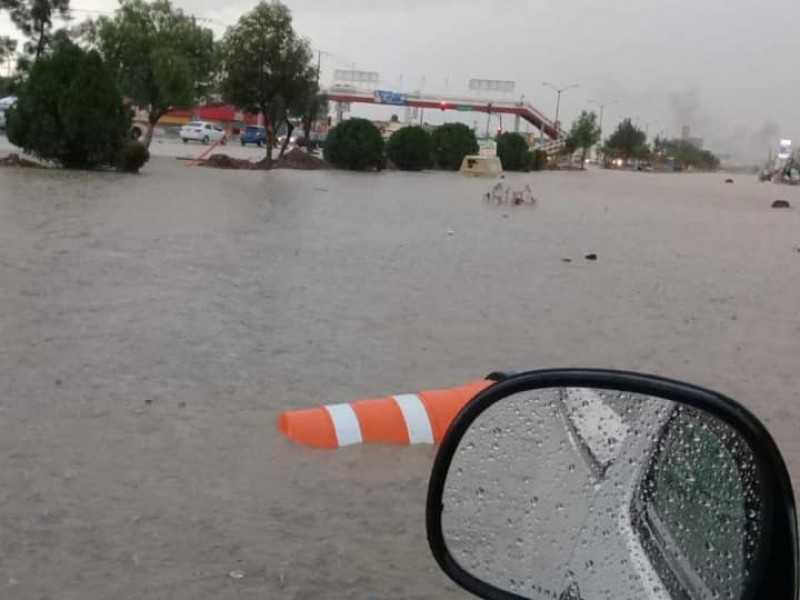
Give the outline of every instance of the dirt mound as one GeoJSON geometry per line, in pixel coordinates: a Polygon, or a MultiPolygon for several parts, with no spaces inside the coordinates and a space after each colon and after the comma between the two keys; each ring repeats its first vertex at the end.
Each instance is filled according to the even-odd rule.
{"type": "Polygon", "coordinates": [[[328,164],[322,159],[316,156],[310,154],[298,148],[295,148],[285,153],[283,157],[273,162],[273,168],[280,168],[306,170],[315,170],[328,168],[328,164]]]}
{"type": "MultiPolygon", "coordinates": [[[[307,170],[314,170],[328,168],[328,164],[324,160],[309,154],[298,148],[294,148],[288,152],[280,159],[275,158],[272,162],[272,168],[307,170]]],[[[212,168],[229,169],[258,170],[269,170],[266,157],[257,162],[241,159],[237,159],[225,154],[215,154],[199,163],[203,166],[212,168]]]]}
{"type": "Polygon", "coordinates": [[[20,157],[17,153],[12,153],[4,158],[0,157],[0,166],[34,168],[44,168],[42,164],[20,157]]]}
{"type": "Polygon", "coordinates": [[[214,154],[200,163],[202,166],[214,168],[227,169],[239,169],[252,170],[258,168],[257,163],[253,163],[247,160],[237,159],[225,154],[214,154]]]}

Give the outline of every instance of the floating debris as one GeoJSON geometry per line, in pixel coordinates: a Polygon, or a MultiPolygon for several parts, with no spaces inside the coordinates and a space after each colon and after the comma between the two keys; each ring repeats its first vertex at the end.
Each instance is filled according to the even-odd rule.
{"type": "Polygon", "coordinates": [[[728,184],[733,184],[734,182],[735,181],[731,178],[727,178],[729,179],[725,179],[725,183],[728,184]]]}
{"type": "Polygon", "coordinates": [[[484,202],[500,205],[504,204],[517,205],[529,204],[534,205],[537,201],[533,194],[529,184],[521,189],[514,189],[500,182],[495,185],[492,189],[483,196],[484,202]]]}
{"type": "Polygon", "coordinates": [[[773,208],[791,208],[791,206],[789,202],[785,200],[779,199],[773,202],[771,206],[773,208]]]}
{"type": "Polygon", "coordinates": [[[229,572],[228,576],[233,579],[238,580],[242,579],[245,575],[243,571],[239,570],[234,570],[230,572],[229,572]]]}
{"type": "Polygon", "coordinates": [[[598,259],[598,255],[595,253],[591,253],[584,256],[586,260],[594,261],[598,259]]]}

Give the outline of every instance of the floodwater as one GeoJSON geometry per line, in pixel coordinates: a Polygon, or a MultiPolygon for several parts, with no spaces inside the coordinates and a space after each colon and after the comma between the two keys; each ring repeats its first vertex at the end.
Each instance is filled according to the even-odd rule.
{"type": "Polygon", "coordinates": [[[539,201],[535,207],[492,206],[481,201],[491,183],[443,173],[244,172],[189,169],[180,161],[156,157],[140,176],[0,169],[0,597],[14,599],[105,600],[112,597],[174,600],[294,598],[400,599],[464,597],[433,564],[424,535],[424,499],[434,448],[367,445],[332,451],[305,449],[283,438],[273,423],[280,409],[455,385],[495,370],[568,366],[613,367],[652,372],[712,387],[739,399],[766,421],[788,460],[795,484],[800,480],[800,409],[796,397],[800,378],[800,189],[757,183],[754,176],[735,176],[735,185],[723,184],[724,175],[663,175],[596,171],[508,176],[515,188],[530,183],[539,201]],[[782,211],[768,208],[780,196],[797,208],[782,211]]]}

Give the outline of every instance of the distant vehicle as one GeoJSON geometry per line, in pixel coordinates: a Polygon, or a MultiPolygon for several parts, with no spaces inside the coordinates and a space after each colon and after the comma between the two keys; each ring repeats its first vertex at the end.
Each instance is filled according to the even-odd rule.
{"type": "Polygon", "coordinates": [[[306,137],[303,131],[299,131],[290,138],[290,143],[302,148],[305,148],[310,151],[314,151],[320,147],[324,141],[324,135],[315,132],[311,132],[310,137],[306,137]]]}
{"type": "Polygon", "coordinates": [[[5,114],[7,110],[15,105],[16,101],[16,97],[11,96],[0,99],[0,131],[5,131],[6,127],[6,116],[5,114]]]}
{"type": "Polygon", "coordinates": [[[254,144],[260,147],[267,142],[267,134],[265,126],[246,126],[240,136],[240,141],[242,146],[249,144],[254,144]]]}
{"type": "Polygon", "coordinates": [[[186,124],[180,130],[180,137],[185,144],[190,140],[202,142],[204,144],[213,143],[219,141],[223,145],[228,141],[224,131],[211,123],[199,121],[194,121],[186,124]]]}

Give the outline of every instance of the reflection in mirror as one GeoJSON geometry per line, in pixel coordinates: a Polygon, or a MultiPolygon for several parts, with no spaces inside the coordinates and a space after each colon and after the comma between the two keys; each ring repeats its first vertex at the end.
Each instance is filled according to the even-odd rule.
{"type": "Polygon", "coordinates": [[[459,443],[448,473],[443,497],[442,530],[450,553],[468,573],[498,588],[531,599],[547,598],[560,600],[741,598],[758,549],[761,517],[759,478],[749,447],[732,428],[709,414],[662,399],[606,390],[552,388],[525,392],[502,399],[478,416],[459,443]]]}

